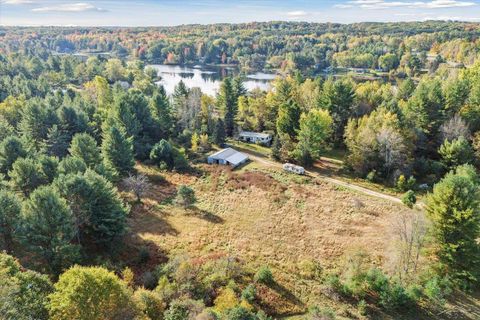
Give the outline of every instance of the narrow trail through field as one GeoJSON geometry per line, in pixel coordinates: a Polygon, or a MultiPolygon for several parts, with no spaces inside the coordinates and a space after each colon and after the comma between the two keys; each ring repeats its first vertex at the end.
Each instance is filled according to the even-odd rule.
{"type": "MultiPolygon", "coordinates": [[[[308,170],[306,170],[307,175],[316,178],[322,179],[333,184],[353,190],[371,196],[387,200],[393,202],[401,204],[402,202],[399,198],[363,187],[331,177],[321,173],[308,170]]],[[[278,168],[282,168],[282,164],[268,159],[264,156],[261,155],[242,148],[241,152],[248,154],[251,159],[265,165],[278,168]]]]}

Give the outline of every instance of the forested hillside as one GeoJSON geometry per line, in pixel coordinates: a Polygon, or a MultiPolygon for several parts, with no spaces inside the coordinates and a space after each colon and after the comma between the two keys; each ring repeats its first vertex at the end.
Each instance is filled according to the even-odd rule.
{"type": "Polygon", "coordinates": [[[6,319],[269,319],[284,317],[311,319],[476,319],[478,315],[480,204],[478,168],[480,164],[480,96],[479,23],[433,22],[415,23],[369,23],[348,25],[283,22],[181,26],[168,28],[60,28],[0,27],[0,250],[0,315],[6,319]],[[225,77],[215,97],[180,82],[171,96],[167,96],[159,75],[148,63],[183,64],[219,64],[242,70],[237,77],[225,77]],[[254,161],[236,170],[206,165],[206,156],[228,144],[244,148],[254,161]],[[268,91],[244,89],[244,70],[269,70],[278,74],[268,91]],[[235,143],[241,131],[267,132],[274,137],[269,147],[235,143]],[[347,190],[334,181],[380,190],[404,205],[347,190]],[[311,170],[308,177],[297,177],[278,171],[283,162],[292,162],[311,170]],[[334,163],[340,168],[332,169],[326,163],[334,163]]]}

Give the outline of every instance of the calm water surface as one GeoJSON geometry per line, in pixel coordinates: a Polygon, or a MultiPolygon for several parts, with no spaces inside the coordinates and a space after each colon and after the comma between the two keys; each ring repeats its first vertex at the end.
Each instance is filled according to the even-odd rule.
{"type": "MultiPolygon", "coordinates": [[[[149,65],[158,71],[158,74],[162,79],[156,83],[162,84],[168,94],[172,94],[176,85],[182,80],[188,88],[198,87],[203,91],[201,92],[211,95],[216,95],[219,89],[222,79],[227,76],[235,76],[239,73],[237,68],[227,67],[217,67],[197,66],[193,67],[173,65],[149,65]]],[[[275,74],[259,73],[250,74],[246,75],[244,85],[247,90],[251,90],[257,88],[264,90],[268,90],[270,87],[270,83],[276,76],[275,74]]]]}

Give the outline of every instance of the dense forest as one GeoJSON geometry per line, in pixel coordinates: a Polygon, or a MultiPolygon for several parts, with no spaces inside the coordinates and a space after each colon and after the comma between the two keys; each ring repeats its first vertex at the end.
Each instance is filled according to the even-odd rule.
{"type": "MultiPolygon", "coordinates": [[[[328,270],[319,279],[334,297],[353,303],[364,317],[373,307],[393,316],[423,309],[432,319],[441,314],[446,300],[453,292],[476,292],[480,281],[478,265],[480,258],[479,234],[480,96],[479,23],[435,22],[413,23],[367,23],[347,25],[284,22],[180,26],[168,28],[60,28],[0,27],[0,249],[0,312],[7,319],[268,319],[276,316],[256,300],[265,286],[275,286],[275,276],[267,265],[252,271],[241,259],[224,256],[208,259],[174,256],[138,276],[128,265],[143,265],[150,259],[148,252],[138,252],[134,262],[121,254],[129,233],[128,218],[132,207],[139,203],[152,182],[137,172],[137,165],[148,165],[159,171],[201,175],[198,165],[209,151],[228,144],[242,130],[271,133],[274,137],[270,150],[272,159],[312,167],[332,150],[344,154],[344,174],[401,192],[403,203],[412,209],[418,196],[423,200],[408,218],[398,264],[392,273],[377,266],[366,267],[358,254],[344,270],[328,270]],[[159,75],[147,63],[238,65],[241,70],[273,70],[279,73],[270,91],[245,90],[242,76],[225,78],[216,97],[203,94],[199,88],[188,88],[181,82],[170,97],[158,83],[159,75]],[[372,80],[335,72],[342,67],[358,73],[360,67],[383,75],[372,80]]],[[[194,190],[187,185],[179,187],[173,202],[187,209],[197,201],[194,190]]],[[[310,304],[304,311],[306,319],[333,319],[334,311],[310,304]]]]}

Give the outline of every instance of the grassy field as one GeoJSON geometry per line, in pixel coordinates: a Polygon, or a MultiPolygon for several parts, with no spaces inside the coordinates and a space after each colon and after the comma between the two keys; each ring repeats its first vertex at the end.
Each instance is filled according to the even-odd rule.
{"type": "Polygon", "coordinates": [[[335,269],[348,252],[364,250],[370,255],[373,264],[381,265],[388,259],[385,255],[391,243],[391,219],[405,207],[360,194],[332,185],[307,178],[288,174],[253,162],[235,172],[225,167],[202,165],[195,166],[196,173],[188,175],[160,172],[153,167],[139,166],[138,170],[146,174],[155,185],[140,205],[133,205],[130,221],[131,244],[148,248],[151,258],[149,262],[138,267],[137,272],[145,271],[166,260],[168,255],[187,254],[194,257],[218,253],[225,253],[238,257],[254,270],[263,265],[270,265],[280,287],[277,291],[267,294],[265,303],[270,311],[280,316],[290,316],[304,312],[308,306],[319,303],[323,306],[330,305],[339,311],[338,315],[347,319],[359,316],[355,308],[345,303],[329,300],[322,292],[323,288],[320,282],[305,276],[313,267],[324,272],[335,269]],[[185,209],[176,205],[173,200],[177,186],[187,184],[194,188],[199,202],[193,208],[185,209]]]}

